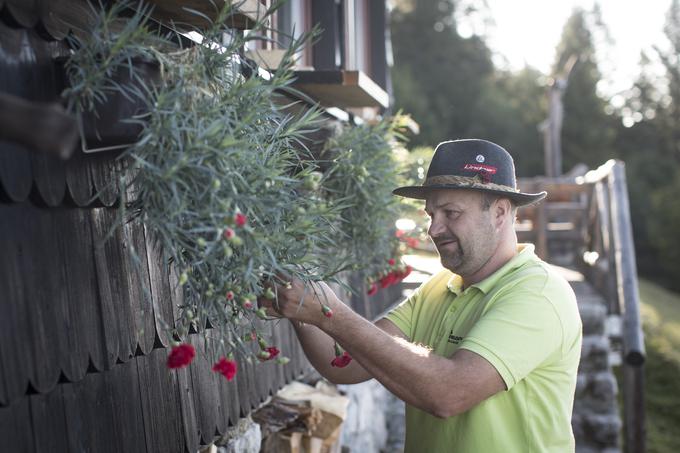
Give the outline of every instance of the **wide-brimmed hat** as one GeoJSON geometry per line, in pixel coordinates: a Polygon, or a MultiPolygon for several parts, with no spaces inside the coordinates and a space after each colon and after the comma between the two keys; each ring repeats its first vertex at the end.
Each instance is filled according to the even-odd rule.
{"type": "Polygon", "coordinates": [[[533,193],[523,193],[517,190],[514,162],[511,155],[502,147],[489,141],[478,139],[459,140],[442,142],[436,148],[429,167],[426,178],[422,185],[399,187],[392,192],[396,195],[418,199],[426,199],[429,192],[435,189],[472,189],[496,194],[509,198],[518,206],[523,206],[538,202],[547,196],[547,192],[533,193]]]}

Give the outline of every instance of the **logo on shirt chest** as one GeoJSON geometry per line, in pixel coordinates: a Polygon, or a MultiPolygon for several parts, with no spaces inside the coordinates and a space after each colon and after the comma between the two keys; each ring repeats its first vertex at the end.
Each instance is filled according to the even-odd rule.
{"type": "Polygon", "coordinates": [[[463,340],[463,337],[455,335],[454,336],[453,329],[449,335],[448,340],[449,343],[458,344],[463,340]]]}

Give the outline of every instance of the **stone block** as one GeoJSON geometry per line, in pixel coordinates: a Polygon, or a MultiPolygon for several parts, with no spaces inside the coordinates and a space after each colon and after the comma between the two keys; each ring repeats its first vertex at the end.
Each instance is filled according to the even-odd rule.
{"type": "Polygon", "coordinates": [[[609,370],[609,355],[610,345],[609,341],[606,337],[593,335],[586,335],[583,339],[581,355],[581,359],[578,372],[583,373],[599,371],[605,371],[609,370]]]}
{"type": "Polygon", "coordinates": [[[621,421],[616,413],[608,414],[586,414],[584,417],[584,429],[586,436],[596,442],[602,447],[612,447],[616,448],[618,445],[618,437],[621,426],[621,421]]]}
{"type": "Polygon", "coordinates": [[[581,399],[584,395],[586,391],[588,384],[589,380],[588,378],[588,374],[582,373],[578,373],[577,378],[575,392],[575,400],[577,401],[581,399]]]}
{"type": "Polygon", "coordinates": [[[584,432],[583,421],[583,417],[580,413],[574,412],[572,416],[571,424],[575,440],[577,445],[583,444],[585,436],[584,432]]]}
{"type": "Polygon", "coordinates": [[[602,412],[610,412],[612,408],[616,408],[616,397],[618,390],[616,379],[611,372],[600,372],[591,376],[588,388],[588,395],[593,403],[593,408],[602,412]]]}
{"type": "Polygon", "coordinates": [[[603,335],[605,331],[606,317],[606,307],[600,303],[592,303],[584,304],[579,306],[583,327],[583,335],[603,335]]]}
{"type": "Polygon", "coordinates": [[[363,383],[347,386],[339,386],[350,400],[346,418],[342,426],[341,445],[353,452],[377,452],[385,448],[388,436],[385,410],[390,393],[374,379],[363,383]]]}
{"type": "Polygon", "coordinates": [[[262,435],[260,425],[256,423],[249,417],[239,420],[237,425],[229,429],[227,433],[217,442],[216,453],[259,453],[262,442],[262,435]]]}

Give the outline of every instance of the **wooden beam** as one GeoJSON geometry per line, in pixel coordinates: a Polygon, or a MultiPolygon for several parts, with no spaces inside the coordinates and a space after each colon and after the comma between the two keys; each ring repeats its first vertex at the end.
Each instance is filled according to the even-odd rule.
{"type": "Polygon", "coordinates": [[[387,26],[387,7],[384,0],[372,0],[368,2],[369,28],[370,69],[369,74],[381,88],[388,91],[388,84],[389,72],[387,64],[387,44],[390,38],[387,26]]]}
{"type": "MultiPolygon", "coordinates": [[[[227,2],[223,0],[208,1],[204,0],[144,0],[153,6],[152,17],[162,23],[181,30],[208,29],[217,18],[219,13],[227,2]]],[[[234,13],[230,15],[225,24],[231,28],[243,30],[252,28],[256,22],[262,18],[267,9],[259,0],[239,0],[233,2],[234,13]]]]}
{"type": "Polygon", "coordinates": [[[389,107],[389,95],[364,73],[360,71],[335,70],[330,71],[299,71],[295,72],[296,80],[292,85],[297,89],[318,101],[321,105],[346,108],[351,107],[389,107]]]}
{"type": "Polygon", "coordinates": [[[318,39],[315,41],[312,47],[312,66],[318,70],[335,70],[344,67],[344,50],[345,44],[344,21],[342,3],[335,0],[313,0],[311,3],[311,14],[312,26],[319,26],[322,32],[318,39]]]}

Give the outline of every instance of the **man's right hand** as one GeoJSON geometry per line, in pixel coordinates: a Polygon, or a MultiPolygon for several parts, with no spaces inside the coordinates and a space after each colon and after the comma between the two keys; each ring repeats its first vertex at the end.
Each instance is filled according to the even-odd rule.
{"type": "MultiPolygon", "coordinates": [[[[340,368],[330,365],[335,356],[334,351],[335,340],[321,329],[329,324],[339,322],[345,319],[358,316],[353,310],[342,302],[328,285],[322,282],[309,283],[307,287],[301,280],[293,280],[287,285],[278,285],[271,290],[277,295],[276,299],[258,298],[259,306],[265,308],[269,316],[276,317],[284,317],[290,319],[306,355],[311,363],[320,374],[330,381],[337,384],[351,384],[366,381],[373,377],[356,360],[352,360],[347,366],[340,368]],[[330,318],[322,312],[322,304],[333,310],[330,318]]],[[[406,339],[405,335],[391,322],[384,318],[374,324],[392,336],[406,339]]]]}

